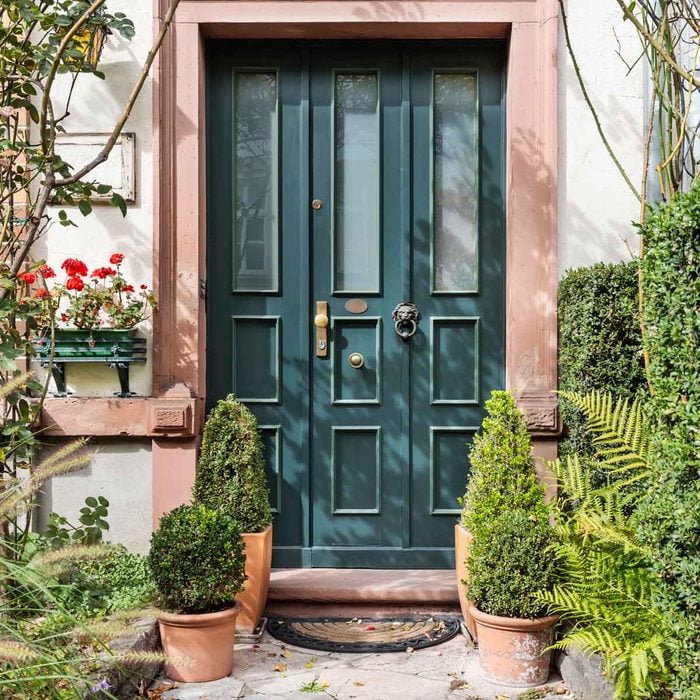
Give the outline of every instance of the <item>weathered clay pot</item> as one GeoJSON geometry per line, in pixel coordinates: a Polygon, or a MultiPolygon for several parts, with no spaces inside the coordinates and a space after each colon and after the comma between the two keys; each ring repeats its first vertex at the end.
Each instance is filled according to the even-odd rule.
{"type": "Polygon", "coordinates": [[[239,629],[252,630],[256,627],[265,607],[269,587],[272,553],[272,525],[267,526],[261,533],[246,533],[242,535],[245,545],[246,563],[245,567],[246,579],[244,590],[237,595],[237,602],[242,607],[237,622],[239,629]]]}
{"type": "Polygon", "coordinates": [[[203,682],[216,680],[228,676],[233,668],[233,651],[236,621],[240,608],[237,604],[236,607],[213,613],[197,614],[175,614],[158,611],[157,616],[164,653],[171,659],[166,665],[166,674],[170,680],[185,682],[203,682]]]}
{"type": "Polygon", "coordinates": [[[471,601],[467,599],[465,582],[468,578],[468,568],[466,562],[468,558],[471,544],[473,540],[473,535],[460,523],[455,524],[455,566],[459,599],[462,615],[466,626],[475,642],[477,638],[477,631],[476,624],[470,612],[471,601]]]}
{"type": "Polygon", "coordinates": [[[551,652],[544,650],[552,644],[553,626],[558,620],[557,615],[533,619],[510,618],[486,614],[472,605],[469,610],[477,625],[480,660],[487,680],[500,685],[523,687],[531,687],[546,684],[549,674],[551,652]]]}

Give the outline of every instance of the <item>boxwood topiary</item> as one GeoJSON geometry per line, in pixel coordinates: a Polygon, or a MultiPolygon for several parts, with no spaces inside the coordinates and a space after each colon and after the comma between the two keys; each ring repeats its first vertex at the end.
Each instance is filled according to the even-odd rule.
{"type": "Polygon", "coordinates": [[[239,526],[230,515],[198,505],[184,505],[172,511],[161,518],[159,529],[152,535],[148,562],[157,590],[157,603],[164,609],[172,612],[189,614],[213,612],[234,606],[237,592],[242,590],[245,579],[245,560],[244,547],[239,526]]]}
{"type": "Polygon", "coordinates": [[[193,492],[193,501],[218,510],[223,510],[234,516],[244,533],[260,532],[272,522],[269,500],[269,490],[266,479],[263,447],[256,420],[252,413],[231,395],[217,402],[206,420],[193,492]]]}
{"type": "Polygon", "coordinates": [[[517,407],[514,398],[509,392],[496,390],[486,403],[487,417],[483,420],[480,434],[475,436],[470,452],[470,476],[463,500],[462,524],[478,539],[482,531],[489,528],[492,521],[503,512],[515,509],[525,509],[539,516],[547,511],[544,501],[544,487],[538,482],[531,450],[531,442],[524,416],[517,407]]]}
{"type": "Polygon", "coordinates": [[[555,535],[544,514],[535,515],[527,510],[518,509],[505,511],[494,517],[487,527],[482,528],[471,546],[469,560],[469,579],[467,583],[467,594],[479,610],[489,614],[508,617],[529,618],[539,617],[547,613],[548,604],[538,594],[552,589],[558,578],[558,562],[549,549],[553,543],[555,535]]]}

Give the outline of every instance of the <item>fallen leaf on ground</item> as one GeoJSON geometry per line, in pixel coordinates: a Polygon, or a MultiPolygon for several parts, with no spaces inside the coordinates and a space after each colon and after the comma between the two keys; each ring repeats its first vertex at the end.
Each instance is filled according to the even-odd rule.
{"type": "Polygon", "coordinates": [[[365,682],[361,681],[355,681],[354,684],[356,686],[361,687],[365,686],[365,682]]]}
{"type": "Polygon", "coordinates": [[[369,625],[365,627],[365,630],[369,631],[373,631],[376,630],[376,627],[372,625],[369,625]]]}
{"type": "Polygon", "coordinates": [[[282,673],[286,672],[287,668],[287,664],[282,663],[278,663],[273,665],[273,671],[277,672],[282,673]]]}
{"type": "Polygon", "coordinates": [[[449,688],[450,691],[467,689],[470,687],[468,682],[457,679],[451,681],[449,688]]]}
{"type": "Polygon", "coordinates": [[[281,652],[280,656],[284,657],[285,658],[291,658],[292,655],[290,651],[285,650],[281,652]]]}

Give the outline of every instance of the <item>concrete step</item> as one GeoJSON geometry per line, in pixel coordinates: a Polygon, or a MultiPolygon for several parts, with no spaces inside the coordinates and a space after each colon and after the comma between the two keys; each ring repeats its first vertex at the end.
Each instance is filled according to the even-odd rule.
{"type": "Polygon", "coordinates": [[[455,612],[460,608],[454,570],[388,570],[366,569],[317,569],[277,569],[272,572],[267,608],[268,613],[292,616],[344,616],[351,617],[411,614],[426,612],[455,612]]]}

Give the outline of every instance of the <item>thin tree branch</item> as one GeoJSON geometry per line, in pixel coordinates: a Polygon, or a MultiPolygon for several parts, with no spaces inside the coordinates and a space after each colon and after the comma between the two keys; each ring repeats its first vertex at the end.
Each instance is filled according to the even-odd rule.
{"type": "Polygon", "coordinates": [[[574,53],[570,38],[566,13],[563,0],[558,0],[561,14],[566,44],[568,52],[572,62],[577,79],[585,101],[592,115],[597,129],[606,150],[631,191],[640,203],[641,201],[641,195],[630,179],[614,152],[604,132],[597,113],[593,105],[584,82],[576,57],[574,53]]]}
{"type": "Polygon", "coordinates": [[[161,26],[159,33],[148,55],[138,79],[133,88],[121,115],[105,145],[94,159],[67,178],[55,181],[55,188],[73,184],[84,177],[100,164],[107,160],[121,133],[129,117],[157,54],[163,42],[171,23],[180,0],[172,0],[161,26]]]}
{"type": "Polygon", "coordinates": [[[700,88],[700,80],[683,69],[664,48],[654,35],[650,33],[643,23],[641,23],[635,14],[623,0],[616,0],[626,18],[634,24],[638,31],[649,43],[663,60],[667,62],[678,75],[690,82],[696,87],[700,88]]]}

